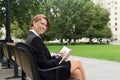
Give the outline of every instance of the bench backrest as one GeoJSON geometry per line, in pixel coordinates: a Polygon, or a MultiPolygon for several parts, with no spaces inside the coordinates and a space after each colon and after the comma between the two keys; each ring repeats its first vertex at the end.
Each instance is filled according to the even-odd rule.
{"type": "Polygon", "coordinates": [[[38,70],[37,64],[36,63],[33,57],[32,52],[32,51],[28,45],[24,43],[17,43],[15,47],[16,48],[14,48],[16,53],[14,54],[19,54],[22,68],[25,73],[33,80],[41,80],[40,77],[38,70]]]}
{"type": "Polygon", "coordinates": [[[17,44],[13,46],[12,44],[11,48],[12,47],[14,51],[15,59],[17,63],[26,74],[27,75],[33,80],[42,80],[40,76],[43,75],[44,75],[45,72],[50,72],[54,70],[56,71],[55,74],[55,76],[56,80],[66,80],[69,76],[70,72],[69,71],[66,67],[62,66],[60,66],[52,68],[46,69],[44,70],[39,68],[37,64],[37,62],[33,55],[31,54],[33,54],[32,50],[29,45],[28,45],[24,43],[17,43],[17,44]]]}
{"type": "Polygon", "coordinates": [[[14,56],[16,63],[17,61],[18,66],[20,66],[23,71],[24,71],[27,76],[28,76],[33,80],[41,80],[39,75],[37,65],[32,55],[32,51],[28,45],[24,43],[16,43],[18,44],[11,43],[7,43],[7,45],[13,49],[14,56]]]}
{"type": "Polygon", "coordinates": [[[17,47],[13,46],[10,47],[14,50],[13,51],[14,57],[16,62],[18,66],[22,68],[20,55],[19,53],[19,49],[17,47]]]}
{"type": "Polygon", "coordinates": [[[9,58],[7,45],[5,44],[1,44],[2,49],[5,57],[9,58]]]}

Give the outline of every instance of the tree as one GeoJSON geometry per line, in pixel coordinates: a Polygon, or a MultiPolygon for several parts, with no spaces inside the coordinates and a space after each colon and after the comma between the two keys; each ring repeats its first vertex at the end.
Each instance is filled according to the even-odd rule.
{"type": "Polygon", "coordinates": [[[105,26],[103,30],[99,31],[98,35],[97,33],[97,38],[100,44],[101,42],[102,44],[102,38],[111,38],[112,37],[112,33],[110,28],[107,26],[105,26]]]}
{"type": "Polygon", "coordinates": [[[0,27],[3,27],[5,24],[5,0],[0,0],[0,27]]]}
{"type": "MultiPolygon", "coordinates": [[[[109,12],[105,9],[102,8],[98,5],[94,5],[96,6],[93,6],[92,10],[92,14],[95,14],[93,15],[92,15],[91,22],[89,27],[86,31],[86,38],[87,36],[90,40],[90,43],[92,43],[92,39],[95,38],[102,40],[100,39],[105,38],[110,38],[111,37],[111,32],[107,25],[107,24],[109,20],[109,12]],[[103,34],[106,33],[108,34],[103,34]],[[109,34],[110,34],[110,35],[106,35],[109,34]]],[[[87,20],[89,20],[88,18],[87,20]]]]}
{"type": "Polygon", "coordinates": [[[73,0],[75,1],[71,0],[67,1],[68,0],[61,0],[57,1],[59,0],[54,0],[52,5],[54,5],[50,8],[52,9],[53,20],[50,20],[53,22],[52,27],[54,26],[54,29],[58,29],[57,30],[56,34],[57,32],[56,38],[65,39],[69,39],[69,40],[78,38],[78,35],[81,35],[76,33],[78,32],[76,31],[80,20],[80,16],[79,16],[81,12],[80,11],[85,2],[82,0],[73,0]]]}
{"type": "MultiPolygon", "coordinates": [[[[18,38],[26,38],[29,28],[30,28],[29,23],[33,16],[37,14],[42,13],[48,16],[51,22],[51,26],[49,31],[43,35],[45,40],[52,40],[56,38],[61,39],[69,39],[69,40],[73,39],[75,40],[83,37],[94,38],[100,38],[103,36],[99,36],[103,34],[97,34],[104,30],[109,32],[108,28],[105,28],[109,19],[108,17],[109,15],[108,11],[102,8],[98,5],[94,5],[92,1],[88,0],[27,0],[29,1],[23,0],[16,0],[14,1],[10,0],[10,13],[11,29],[12,35],[18,38]]],[[[1,7],[2,5],[0,4],[0,11],[1,9],[3,14],[5,10],[1,7]]],[[[4,19],[2,20],[0,20],[0,23],[4,24],[4,19]]],[[[1,3],[3,0],[0,1],[1,3]]],[[[105,35],[104,37],[106,37],[105,35]]]]}
{"type": "Polygon", "coordinates": [[[19,0],[13,1],[11,0],[10,3],[11,3],[10,8],[10,14],[11,28],[12,35],[16,36],[18,38],[26,38],[26,37],[28,33],[29,27],[30,29],[29,24],[31,19],[33,15],[34,15],[38,12],[38,8],[40,1],[36,0],[28,0],[30,1],[23,0],[19,0]],[[17,30],[19,31],[14,31],[17,30]]]}
{"type": "MultiPolygon", "coordinates": [[[[16,1],[11,1],[11,15],[12,13],[11,17],[12,17],[11,19],[12,23],[11,21],[12,26],[11,24],[12,35],[13,35],[19,38],[26,38],[26,37],[28,34],[29,28],[30,30],[30,24],[29,26],[30,21],[34,15],[35,16],[36,14],[40,14],[41,13],[47,15],[50,19],[51,17],[50,12],[50,8],[52,4],[51,5],[51,1],[47,0],[32,0],[26,1],[22,0],[18,0],[15,2],[16,1]],[[18,31],[15,30],[17,29],[18,31]],[[19,30],[19,34],[18,32],[19,30]],[[15,7],[17,8],[14,8],[15,7]]],[[[46,32],[48,33],[44,34],[44,38],[45,40],[49,40],[53,39],[54,36],[51,36],[54,34],[51,32],[46,32]]]]}
{"type": "Polygon", "coordinates": [[[107,10],[102,8],[98,5],[94,5],[93,2],[89,1],[89,0],[85,2],[81,0],[74,0],[76,1],[70,0],[69,1],[63,0],[54,0],[50,2],[49,1],[41,5],[41,9],[40,10],[46,14],[49,15],[51,23],[51,29],[46,36],[46,39],[48,34],[49,38],[50,41],[50,36],[53,40],[55,38],[62,39],[70,39],[68,40],[74,39],[78,39],[83,37],[87,37],[91,39],[91,42],[93,38],[98,38],[98,36],[101,36],[98,33],[103,30],[109,20],[109,14],[107,10]]]}
{"type": "MultiPolygon", "coordinates": [[[[10,21],[11,27],[10,25],[12,34],[13,35],[19,38],[25,38],[27,36],[29,28],[29,23],[31,19],[31,17],[37,13],[38,11],[38,7],[41,1],[42,0],[28,0],[30,1],[22,0],[10,0],[10,21]],[[21,30],[18,32],[14,30],[19,30],[17,29],[21,30]]],[[[5,24],[5,9],[6,11],[5,6],[6,5],[5,0],[0,0],[0,18],[1,16],[0,23],[0,27],[3,27],[5,24]]]]}

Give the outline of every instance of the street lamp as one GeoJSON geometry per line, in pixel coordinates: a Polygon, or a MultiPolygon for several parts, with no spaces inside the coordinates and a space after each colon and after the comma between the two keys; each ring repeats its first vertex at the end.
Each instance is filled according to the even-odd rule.
{"type": "MultiPolygon", "coordinates": [[[[14,42],[11,40],[10,33],[10,11],[9,4],[9,0],[4,1],[6,2],[6,7],[5,5],[6,9],[5,8],[6,12],[6,21],[5,25],[6,31],[6,36],[5,40],[1,40],[0,42],[3,43],[10,42],[14,42]]],[[[10,68],[10,64],[9,64],[12,59],[11,58],[11,52],[9,47],[8,49],[8,54],[9,52],[8,57],[9,55],[8,63],[7,67],[10,68]]],[[[2,57],[4,56],[2,52],[0,53],[1,55],[0,54],[1,57],[0,59],[2,60],[1,58],[4,58],[2,57]]],[[[2,51],[2,50],[1,49],[1,51],[2,51]]]]}
{"type": "Polygon", "coordinates": [[[6,29],[6,36],[5,41],[7,42],[11,42],[12,41],[10,35],[10,2],[9,1],[11,0],[6,0],[6,25],[5,23],[6,29]]]}
{"type": "MultiPolygon", "coordinates": [[[[2,8],[3,10],[5,10],[5,15],[6,15],[6,24],[5,24],[5,29],[6,29],[6,38],[4,40],[0,40],[0,43],[12,42],[11,37],[10,37],[10,9],[9,9],[9,0],[5,0],[6,5],[5,8],[2,8]]],[[[1,51],[0,53],[0,61],[2,61],[3,53],[2,53],[2,50],[0,50],[1,51]]],[[[0,47],[2,47],[0,46],[0,47]]],[[[1,48],[0,48],[1,49],[1,48]]]]}
{"type": "MultiPolygon", "coordinates": [[[[1,41],[4,43],[9,42],[13,42],[13,40],[11,40],[10,31],[10,2],[9,1],[11,0],[6,0],[6,25],[5,23],[6,29],[6,36],[5,40],[1,41]]],[[[9,79],[10,78],[14,78],[19,77],[18,74],[18,66],[15,61],[14,63],[13,61],[14,67],[14,76],[12,77],[7,78],[9,79]]],[[[7,67],[10,68],[11,67],[10,64],[11,60],[12,62],[11,55],[11,51],[9,46],[8,49],[8,54],[9,58],[8,61],[7,65],[8,63],[7,67]]],[[[1,64],[3,64],[2,62],[1,64]]],[[[1,54],[2,54],[2,53],[1,52],[1,54]]]]}

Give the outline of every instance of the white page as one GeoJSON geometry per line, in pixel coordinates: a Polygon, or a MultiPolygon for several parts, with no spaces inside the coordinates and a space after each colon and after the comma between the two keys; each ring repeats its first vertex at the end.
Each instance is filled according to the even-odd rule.
{"type": "Polygon", "coordinates": [[[63,57],[59,63],[60,64],[64,61],[66,61],[70,55],[72,51],[72,50],[65,46],[63,46],[63,47],[60,52],[61,52],[65,51],[66,53],[64,57],[63,57]]]}

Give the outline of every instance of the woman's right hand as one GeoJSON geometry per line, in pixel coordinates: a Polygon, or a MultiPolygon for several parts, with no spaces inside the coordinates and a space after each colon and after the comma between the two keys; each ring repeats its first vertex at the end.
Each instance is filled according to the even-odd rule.
{"type": "Polygon", "coordinates": [[[63,58],[65,56],[66,52],[67,51],[63,51],[59,53],[62,55],[59,55],[63,58]]]}

